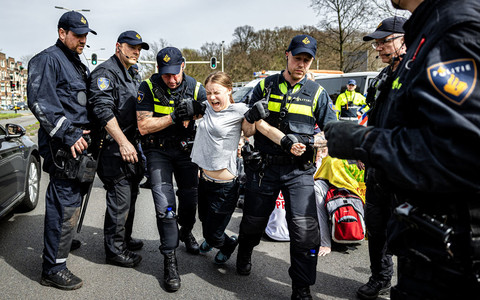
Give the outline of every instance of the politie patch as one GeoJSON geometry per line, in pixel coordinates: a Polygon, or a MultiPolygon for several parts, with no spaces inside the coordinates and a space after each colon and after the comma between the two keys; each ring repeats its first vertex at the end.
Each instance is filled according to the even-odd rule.
{"type": "Polygon", "coordinates": [[[101,77],[97,79],[97,85],[100,90],[104,90],[108,88],[109,86],[110,80],[106,78],[102,77],[101,77]]]}
{"type": "Polygon", "coordinates": [[[140,91],[138,91],[137,94],[137,99],[138,103],[141,103],[144,97],[144,93],[140,91]]]}
{"type": "Polygon", "coordinates": [[[455,104],[460,105],[467,99],[474,90],[477,80],[477,70],[475,61],[472,59],[458,59],[439,63],[438,63],[431,66],[427,69],[429,81],[437,91],[447,99],[455,104]]]}

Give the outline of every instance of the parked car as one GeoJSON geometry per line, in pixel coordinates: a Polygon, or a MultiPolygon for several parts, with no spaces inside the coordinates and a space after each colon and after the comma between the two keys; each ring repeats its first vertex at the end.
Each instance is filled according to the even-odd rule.
{"type": "Polygon", "coordinates": [[[369,85],[372,80],[377,76],[379,72],[351,72],[353,73],[348,73],[316,76],[315,81],[325,88],[330,96],[333,102],[335,102],[339,94],[344,92],[346,90],[346,86],[349,80],[353,79],[356,81],[357,85],[356,91],[364,95],[366,94],[369,85]]]}
{"type": "Polygon", "coordinates": [[[24,102],[17,102],[15,106],[19,108],[17,109],[25,110],[29,109],[28,108],[27,104],[24,102]]]}
{"type": "Polygon", "coordinates": [[[253,92],[253,88],[264,78],[258,78],[249,82],[244,86],[234,92],[232,96],[233,96],[235,103],[244,103],[248,104],[250,99],[253,92]]]}
{"type": "Polygon", "coordinates": [[[26,131],[22,126],[14,124],[7,124],[4,126],[0,124],[0,219],[15,208],[25,211],[31,211],[37,206],[39,197],[39,187],[41,175],[40,162],[40,158],[37,145],[26,135],[26,131]]]}

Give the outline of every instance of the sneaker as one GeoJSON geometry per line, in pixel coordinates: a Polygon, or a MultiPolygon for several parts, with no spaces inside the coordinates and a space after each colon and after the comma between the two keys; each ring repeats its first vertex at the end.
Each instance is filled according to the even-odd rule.
{"type": "Polygon", "coordinates": [[[231,241],[228,245],[222,247],[222,250],[218,251],[214,259],[215,264],[225,264],[231,256],[235,249],[238,244],[238,239],[236,235],[230,237],[231,241]]]}
{"type": "Polygon", "coordinates": [[[185,246],[188,253],[196,255],[199,254],[199,246],[195,238],[191,232],[192,231],[187,231],[182,228],[181,228],[179,232],[179,239],[186,244],[185,245],[185,246]]]}
{"type": "Polygon", "coordinates": [[[41,285],[47,286],[51,286],[59,289],[66,290],[74,290],[79,288],[83,285],[83,281],[72,273],[66,268],[61,270],[56,273],[48,275],[42,273],[41,285]]]}
{"type": "Polygon", "coordinates": [[[201,252],[199,253],[205,253],[209,252],[214,248],[212,247],[205,241],[200,245],[199,251],[201,252]]]}
{"type": "Polygon", "coordinates": [[[381,294],[387,294],[391,287],[391,282],[389,281],[385,281],[377,280],[372,277],[370,277],[369,281],[365,284],[358,288],[357,293],[358,298],[363,299],[375,299],[381,294]]]}

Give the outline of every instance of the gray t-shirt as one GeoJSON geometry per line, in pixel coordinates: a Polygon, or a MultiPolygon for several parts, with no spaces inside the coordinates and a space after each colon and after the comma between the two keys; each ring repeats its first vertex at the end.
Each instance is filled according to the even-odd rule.
{"type": "Polygon", "coordinates": [[[214,111],[207,101],[207,107],[203,118],[197,121],[197,130],[191,156],[193,162],[197,164],[200,168],[211,171],[218,171],[226,168],[233,175],[237,176],[237,169],[236,162],[238,146],[241,134],[241,127],[244,115],[248,108],[244,103],[234,103],[229,105],[229,107],[219,112],[214,111]]]}

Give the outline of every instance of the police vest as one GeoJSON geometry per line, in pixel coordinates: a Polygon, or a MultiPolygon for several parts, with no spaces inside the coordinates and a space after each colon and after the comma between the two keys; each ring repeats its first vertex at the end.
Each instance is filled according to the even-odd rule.
{"type": "Polygon", "coordinates": [[[345,92],[339,95],[337,101],[342,104],[341,105],[340,119],[342,119],[342,117],[349,118],[353,118],[357,121],[357,112],[361,107],[364,103],[364,97],[356,92],[345,91],[345,92]]]}
{"type": "MultiPolygon", "coordinates": [[[[153,84],[149,77],[146,81],[153,96],[154,102],[154,113],[158,114],[165,115],[169,114],[173,112],[175,108],[175,98],[169,97],[167,95],[159,96],[164,99],[157,98],[158,94],[154,93],[153,88],[153,84]]],[[[195,87],[193,95],[194,100],[197,100],[198,94],[201,84],[200,82],[195,81],[195,87]]],[[[179,100],[183,100],[183,95],[189,87],[187,80],[184,84],[186,84],[186,86],[179,100]]],[[[172,94],[168,88],[167,92],[170,96],[172,94]]],[[[165,93],[163,90],[161,92],[165,93]]]]}
{"type": "Polygon", "coordinates": [[[259,83],[265,97],[266,95],[266,88],[271,87],[270,98],[269,96],[268,107],[270,113],[269,117],[265,119],[269,124],[279,129],[286,134],[291,133],[296,133],[300,134],[313,135],[316,121],[314,116],[314,112],[317,106],[319,96],[324,89],[320,86],[312,81],[306,80],[304,84],[296,84],[291,91],[288,90],[288,83],[285,81],[279,84],[280,74],[277,74],[264,79],[259,83]]]}

